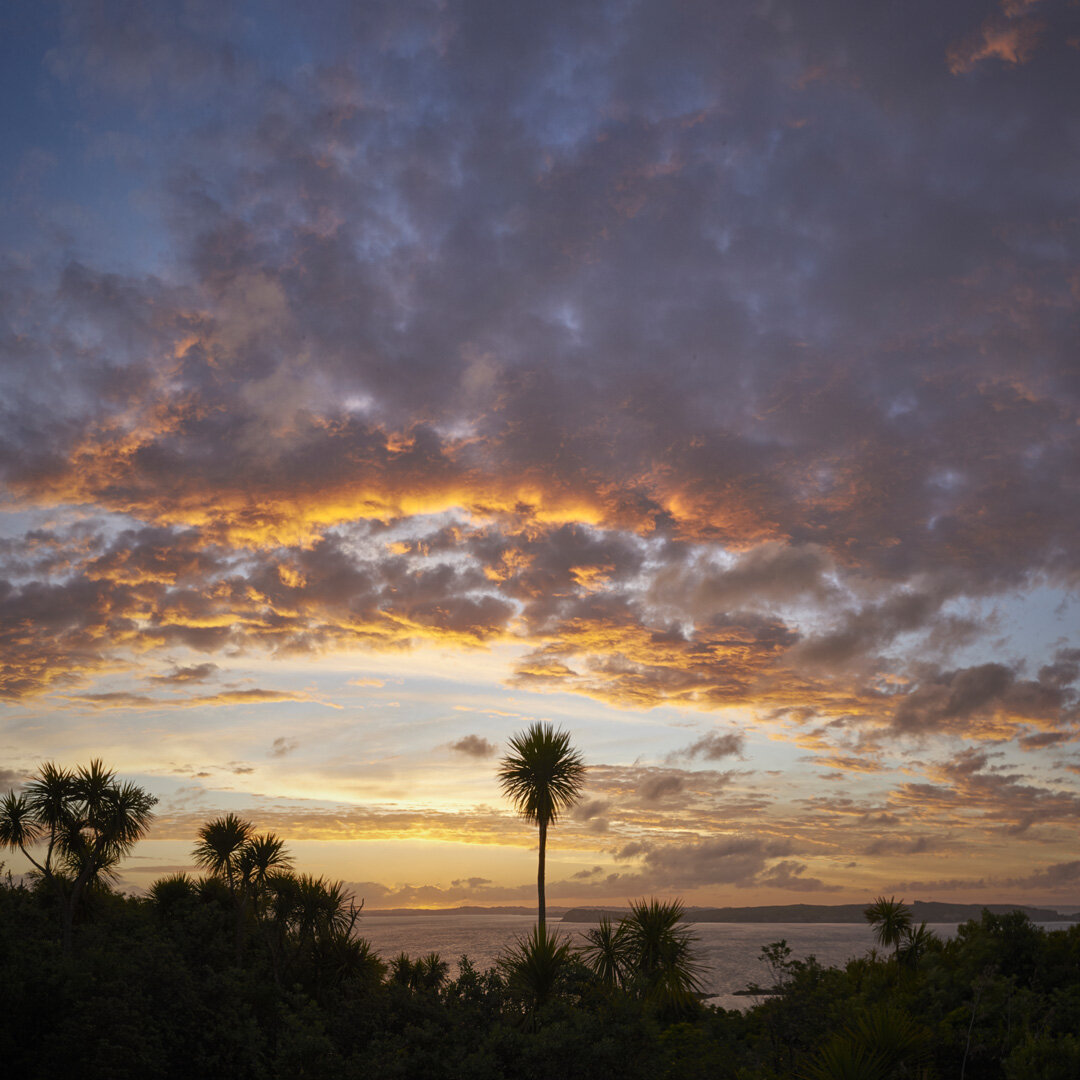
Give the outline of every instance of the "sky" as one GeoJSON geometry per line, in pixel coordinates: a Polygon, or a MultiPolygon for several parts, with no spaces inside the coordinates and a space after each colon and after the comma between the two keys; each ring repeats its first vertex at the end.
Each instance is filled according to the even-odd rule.
{"type": "Polygon", "coordinates": [[[566,729],[589,768],[582,800],[549,835],[548,903],[614,904],[650,894],[715,905],[860,902],[872,898],[1077,904],[1080,872],[1080,8],[1063,0],[673,2],[669,0],[294,2],[14,0],[0,16],[0,790],[20,786],[45,760],[71,767],[98,758],[158,796],[154,826],[120,873],[130,889],[186,868],[199,825],[229,811],[285,838],[300,868],[348,882],[369,907],[528,904],[535,900],[536,834],[501,796],[495,775],[510,736],[539,721],[566,729]]]}

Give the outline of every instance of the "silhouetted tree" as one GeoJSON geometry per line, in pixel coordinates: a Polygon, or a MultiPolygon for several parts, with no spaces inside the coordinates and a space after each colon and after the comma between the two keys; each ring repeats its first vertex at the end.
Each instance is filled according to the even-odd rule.
{"type": "Polygon", "coordinates": [[[271,872],[288,869],[292,862],[284,847],[284,842],[272,834],[255,835],[250,822],[231,813],[208,822],[200,829],[193,855],[195,864],[226,883],[234,902],[236,911],[235,944],[238,963],[243,952],[244,930],[252,905],[257,908],[265,896],[271,872]]]}
{"type": "Polygon", "coordinates": [[[539,723],[510,738],[508,752],[502,759],[498,777],[503,793],[526,820],[537,824],[539,836],[538,877],[538,924],[542,935],[546,925],[545,866],[547,834],[549,826],[557,821],[560,815],[578,801],[584,782],[585,766],[579,753],[571,747],[569,733],[539,723]]]}
{"type": "Polygon", "coordinates": [[[603,917],[597,927],[591,928],[585,932],[586,945],[581,951],[582,958],[600,979],[604,985],[609,987],[624,986],[631,967],[631,952],[623,921],[614,926],[608,917],[603,917]]]}
{"type": "Polygon", "coordinates": [[[620,927],[628,956],[627,984],[647,1000],[663,1008],[692,1005],[701,989],[700,965],[694,955],[695,934],[683,923],[685,908],[680,900],[666,901],[642,899],[631,903],[631,913],[622,920],[620,927]]]}
{"type": "Polygon", "coordinates": [[[542,923],[533,928],[529,935],[519,940],[498,959],[498,966],[506,980],[507,990],[524,1008],[524,1016],[535,1026],[537,1012],[554,997],[565,980],[574,962],[574,955],[567,940],[553,933],[549,935],[542,923]]]}
{"type": "Polygon", "coordinates": [[[884,947],[893,947],[897,952],[911,926],[912,919],[910,909],[906,907],[902,901],[897,902],[894,897],[887,900],[883,897],[879,897],[864,910],[864,916],[873,929],[876,942],[884,947]]]}
{"type": "Polygon", "coordinates": [[[51,763],[44,764],[18,797],[12,790],[0,803],[0,843],[13,850],[20,850],[59,898],[62,920],[62,943],[65,954],[71,951],[75,913],[89,885],[113,875],[118,864],[148,829],[157,799],[133,783],[118,783],[115,772],[107,768],[97,759],[70,772],[51,763]],[[40,862],[28,850],[44,842],[45,855],[40,862]]]}

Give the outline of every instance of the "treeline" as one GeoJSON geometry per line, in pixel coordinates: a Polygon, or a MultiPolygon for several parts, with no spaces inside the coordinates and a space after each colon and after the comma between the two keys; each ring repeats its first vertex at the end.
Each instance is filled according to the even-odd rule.
{"type": "Polygon", "coordinates": [[[811,958],[795,958],[781,941],[764,947],[760,997],[744,1014],[709,1007],[675,980],[674,993],[663,985],[673,930],[677,948],[693,949],[674,906],[655,902],[639,904],[639,921],[598,927],[589,949],[579,954],[538,928],[490,970],[478,971],[464,958],[456,976],[442,957],[378,957],[357,934],[356,906],[331,883],[286,870],[277,891],[241,900],[236,881],[212,872],[199,879],[166,878],[146,899],[121,895],[100,881],[87,888],[77,916],[73,950],[64,953],[59,892],[42,881],[0,883],[0,1055],[10,1074],[28,1078],[76,1075],[82,1078],[401,1078],[495,1080],[526,1078],[773,1080],[780,1078],[1001,1077],[1010,1080],[1074,1080],[1080,1070],[1080,927],[1045,932],[1022,915],[983,914],[945,942],[905,924],[901,906],[877,911],[882,949],[839,968],[823,968],[811,958]]]}

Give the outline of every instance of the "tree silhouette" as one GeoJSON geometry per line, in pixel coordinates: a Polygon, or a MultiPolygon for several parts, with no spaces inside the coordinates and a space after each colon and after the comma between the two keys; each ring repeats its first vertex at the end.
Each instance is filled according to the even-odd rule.
{"type": "Polygon", "coordinates": [[[894,897],[887,900],[882,896],[864,910],[864,917],[873,929],[876,942],[883,947],[892,947],[898,952],[901,943],[910,929],[912,920],[911,911],[902,901],[897,902],[894,897]]]}
{"type": "Polygon", "coordinates": [[[71,771],[46,762],[18,797],[12,790],[0,803],[0,843],[12,850],[19,849],[35,868],[44,883],[57,894],[61,910],[63,951],[71,953],[75,914],[88,886],[101,879],[113,876],[117,865],[149,828],[157,799],[133,783],[118,783],[115,773],[96,759],[71,771]],[[32,856],[29,850],[42,842],[46,847],[42,862],[32,856]]]}
{"type": "Polygon", "coordinates": [[[648,1001],[660,1006],[682,1006],[691,1003],[701,988],[701,969],[692,951],[697,937],[683,922],[685,908],[680,900],[666,901],[642,899],[631,903],[631,913],[623,919],[620,927],[629,959],[628,984],[648,1001]]]}
{"type": "Polygon", "coordinates": [[[591,928],[585,932],[586,946],[581,950],[582,958],[607,987],[624,986],[632,966],[632,958],[623,921],[614,926],[607,916],[601,918],[597,927],[591,928]]]}
{"type": "Polygon", "coordinates": [[[254,835],[252,824],[231,813],[208,822],[200,829],[197,843],[192,853],[196,865],[225,883],[234,901],[236,912],[235,932],[237,961],[242,957],[245,927],[251,905],[257,909],[266,894],[271,873],[288,869],[293,861],[285,850],[284,842],[272,834],[254,835]]]}
{"type": "Polygon", "coordinates": [[[276,980],[303,970],[316,989],[326,981],[339,978],[353,970],[371,969],[372,964],[378,965],[366,942],[354,937],[353,932],[364,903],[356,904],[354,896],[346,891],[343,884],[307,874],[296,874],[289,870],[269,872],[266,881],[267,907],[262,920],[268,931],[268,942],[276,980]]]}
{"type": "Polygon", "coordinates": [[[568,941],[553,933],[549,935],[541,922],[534,927],[529,935],[520,939],[497,959],[498,968],[505,978],[510,995],[524,1006],[524,1018],[534,1028],[537,1023],[537,1012],[555,996],[565,981],[574,961],[574,956],[568,941]]]}
{"type": "Polygon", "coordinates": [[[538,924],[542,934],[546,925],[545,864],[548,826],[557,821],[560,815],[578,801],[584,783],[585,765],[579,753],[570,746],[570,734],[539,722],[509,739],[508,752],[502,759],[498,777],[503,793],[525,819],[538,825],[539,836],[538,877],[538,924]]]}
{"type": "Polygon", "coordinates": [[[239,878],[241,854],[252,835],[252,824],[229,812],[225,817],[215,819],[203,825],[198,834],[198,842],[192,853],[196,865],[216,877],[222,878],[233,892],[236,888],[239,878]]]}

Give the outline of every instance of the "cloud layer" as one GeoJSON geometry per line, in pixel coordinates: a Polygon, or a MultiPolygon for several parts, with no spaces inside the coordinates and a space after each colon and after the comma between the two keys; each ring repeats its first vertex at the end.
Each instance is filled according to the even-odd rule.
{"type": "MultiPolygon", "coordinates": [[[[258,31],[238,7],[58,4],[24,77],[31,119],[4,148],[8,242],[0,260],[0,697],[10,709],[59,712],[341,705],[325,692],[240,668],[337,654],[507,650],[506,693],[575,696],[626,710],[686,709],[692,725],[619,790],[642,812],[680,806],[662,835],[636,836],[601,791],[578,824],[592,844],[609,829],[640,844],[641,888],[735,884],[815,892],[831,887],[794,817],[775,844],[744,821],[725,838],[685,834],[699,780],[713,765],[767,772],[769,738],[801,753],[794,800],[911,815],[893,852],[926,855],[961,817],[1010,833],[1056,827],[1074,809],[1080,673],[1074,594],[1080,580],[1080,245],[1076,209],[1077,10],[1059,1],[904,5],[868,23],[849,2],[687,9],[663,3],[518,6],[459,0],[444,4],[277,5],[258,31]]],[[[491,758],[499,736],[455,727],[433,739],[462,764],[491,758]]],[[[310,745],[292,732],[263,738],[248,754],[294,762],[310,745]]],[[[849,857],[886,851],[871,829],[846,845],[849,857]]],[[[635,769],[632,748],[606,764],[635,769]]]]}

